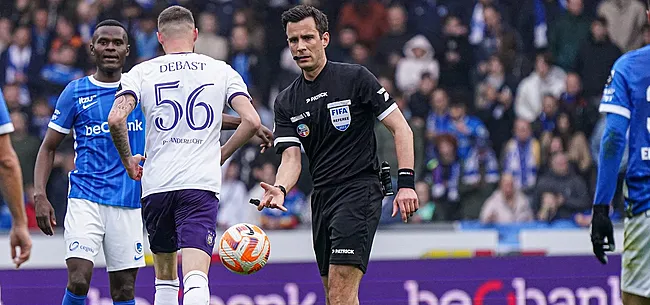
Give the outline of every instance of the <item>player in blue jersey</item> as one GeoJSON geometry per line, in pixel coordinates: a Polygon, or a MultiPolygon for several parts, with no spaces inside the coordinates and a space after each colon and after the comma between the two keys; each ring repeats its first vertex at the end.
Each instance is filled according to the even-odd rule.
{"type": "MultiPolygon", "coordinates": [[[[75,169],[69,175],[69,190],[67,208],[64,224],[64,237],[66,244],[66,262],[68,269],[68,281],[62,305],[85,305],[95,259],[103,247],[111,287],[110,291],[114,304],[134,304],[134,286],[138,268],[144,266],[143,228],[140,207],[140,186],[138,182],[130,179],[121,165],[117,152],[113,146],[106,121],[118,86],[124,62],[129,53],[127,32],[122,24],[113,20],[107,20],[97,24],[90,47],[91,53],[96,60],[97,70],[93,75],[70,82],[59,97],[45,137],[39,151],[34,172],[35,180],[35,192],[34,196],[38,227],[47,235],[53,235],[52,227],[56,224],[53,209],[46,195],[46,186],[51,171],[56,149],[68,134],[72,133],[75,144],[75,169]]],[[[132,148],[139,153],[144,153],[144,120],[141,112],[133,112],[129,119],[132,148]]]]}
{"type": "MultiPolygon", "coordinates": [[[[615,193],[616,181],[611,179],[617,175],[626,144],[629,145],[629,158],[623,190],[625,198],[624,243],[622,258],[621,284],[622,298],[624,305],[650,304],[650,141],[650,45],[627,53],[615,62],[603,93],[599,112],[606,113],[606,124],[601,144],[596,192],[594,202],[591,235],[594,253],[601,263],[607,264],[606,252],[614,251],[613,227],[609,215],[611,202],[615,193]]],[[[648,18],[650,22],[650,12],[648,18]]]]}
{"type": "Polygon", "coordinates": [[[12,226],[10,234],[10,239],[11,255],[17,268],[29,259],[31,250],[31,240],[28,232],[23,193],[23,188],[22,173],[19,161],[13,148],[9,134],[14,131],[14,127],[10,119],[8,109],[4,100],[2,91],[0,89],[0,191],[4,200],[8,206],[12,217],[12,226]],[[20,249],[20,254],[15,250],[20,249]]]}

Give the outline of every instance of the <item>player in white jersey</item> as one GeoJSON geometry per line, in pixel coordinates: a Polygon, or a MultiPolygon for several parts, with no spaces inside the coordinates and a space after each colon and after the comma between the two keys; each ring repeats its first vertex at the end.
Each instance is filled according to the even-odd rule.
{"type": "Polygon", "coordinates": [[[214,245],[218,202],[221,183],[221,164],[257,132],[261,125],[259,116],[253,107],[245,84],[239,74],[226,63],[192,52],[198,34],[191,11],[179,6],[173,6],[164,10],[158,17],[158,37],[166,55],[138,64],[122,77],[108,121],[113,141],[130,176],[134,179],[142,179],[143,214],[154,258],[156,285],[155,305],[177,304],[178,282],[176,252],[181,249],[184,287],[184,304],[208,304],[210,297],[207,276],[214,245]],[[145,157],[138,155],[132,156],[128,138],[126,118],[138,105],[146,116],[146,161],[143,168],[138,165],[145,157]],[[241,123],[229,140],[220,148],[221,115],[226,103],[240,115],[241,123]]]}

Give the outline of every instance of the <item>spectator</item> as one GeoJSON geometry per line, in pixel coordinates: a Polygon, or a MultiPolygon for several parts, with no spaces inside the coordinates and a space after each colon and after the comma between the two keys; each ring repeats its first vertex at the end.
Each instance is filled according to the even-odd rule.
{"type": "Polygon", "coordinates": [[[389,69],[395,69],[398,61],[404,57],[403,47],[414,35],[408,30],[407,23],[407,13],[403,6],[397,4],[390,6],[387,10],[387,19],[388,27],[387,32],[380,37],[377,43],[375,58],[376,62],[381,63],[386,63],[389,69]]]}
{"type": "Polygon", "coordinates": [[[415,188],[418,198],[419,208],[411,219],[412,223],[427,223],[432,222],[435,211],[435,205],[433,201],[431,201],[431,188],[427,183],[423,182],[416,182],[415,188]]]}
{"type": "Polygon", "coordinates": [[[548,33],[549,27],[554,21],[560,17],[564,9],[560,3],[563,0],[521,0],[523,4],[518,13],[515,24],[521,35],[525,54],[532,56],[548,47],[548,33]]]}
{"type": "Polygon", "coordinates": [[[477,46],[484,42],[487,26],[488,28],[487,23],[485,19],[485,8],[492,5],[496,2],[493,0],[478,0],[474,6],[471,14],[470,31],[469,40],[472,45],[477,46]]]}
{"type": "Polygon", "coordinates": [[[19,84],[15,83],[9,83],[4,86],[2,90],[3,96],[4,94],[4,99],[8,108],[9,112],[20,111],[24,111],[25,106],[21,105],[20,100],[21,89],[19,84]]]}
{"type": "Polygon", "coordinates": [[[586,184],[582,178],[574,173],[570,168],[567,156],[563,153],[557,153],[552,156],[550,165],[551,171],[540,178],[539,184],[536,189],[536,193],[534,198],[533,209],[537,216],[537,220],[551,222],[557,220],[573,220],[575,214],[587,211],[591,206],[586,184]]]}
{"type": "Polygon", "coordinates": [[[344,62],[348,63],[352,61],[352,49],[358,41],[358,35],[356,29],[350,26],[342,27],[337,36],[337,40],[332,42],[326,49],[328,59],[333,61],[344,62]]]}
{"type": "Polygon", "coordinates": [[[44,66],[41,72],[41,77],[44,82],[43,89],[41,93],[47,96],[51,106],[55,106],[59,95],[65,88],[69,82],[84,76],[84,71],[74,66],[77,61],[77,56],[75,50],[72,46],[62,45],[51,53],[50,63],[44,66]]]}
{"type": "MultiPolygon", "coordinates": [[[[574,125],[575,119],[567,112],[560,112],[556,118],[555,129],[552,135],[560,138],[562,142],[562,146],[566,149],[568,160],[576,165],[577,173],[580,175],[587,181],[589,180],[592,169],[593,161],[587,138],[583,132],[575,130],[574,125]]],[[[550,146],[550,139],[547,135],[542,138],[542,153],[548,150],[550,146]]]]}
{"type": "Polygon", "coordinates": [[[607,33],[607,19],[600,17],[592,22],[591,27],[591,33],[589,39],[584,43],[580,49],[576,67],[576,71],[580,76],[584,82],[584,94],[590,104],[596,104],[602,94],[603,89],[614,63],[622,54],[621,50],[614,44],[611,41],[607,33]]]}
{"type": "Polygon", "coordinates": [[[437,84],[436,80],[428,73],[422,73],[421,80],[417,91],[410,95],[408,99],[408,106],[412,114],[412,117],[421,119],[425,121],[429,113],[430,106],[429,105],[429,101],[437,84]]]}
{"type": "Polygon", "coordinates": [[[461,19],[456,16],[450,15],[445,18],[443,32],[441,51],[436,53],[437,59],[440,63],[440,86],[444,87],[453,92],[460,92],[467,91],[467,88],[471,87],[470,72],[474,63],[474,56],[472,47],[469,42],[468,37],[468,30],[466,26],[461,23],[461,19]]]}
{"type": "Polygon", "coordinates": [[[94,31],[94,28],[97,23],[97,16],[98,14],[97,5],[94,5],[87,1],[79,1],[76,7],[77,15],[77,31],[80,35],[81,39],[85,45],[91,42],[94,31]]]}
{"type": "Polygon", "coordinates": [[[536,137],[543,137],[546,133],[551,133],[555,130],[555,126],[556,118],[559,112],[559,103],[557,99],[551,94],[546,94],[543,99],[542,112],[537,120],[534,125],[534,133],[536,137]]]}
{"type": "Polygon", "coordinates": [[[568,73],[566,81],[566,90],[560,97],[560,103],[561,109],[568,112],[572,117],[572,124],[575,130],[583,133],[588,138],[590,137],[599,116],[599,112],[595,105],[591,103],[583,96],[582,83],[579,75],[575,73],[568,73]]]}
{"type": "Polygon", "coordinates": [[[246,27],[240,26],[235,26],[232,31],[230,53],[228,61],[235,71],[239,73],[248,87],[254,88],[260,92],[260,96],[266,101],[268,98],[268,85],[266,79],[267,74],[266,65],[263,57],[256,51],[252,49],[249,40],[249,33],[246,27]]]}
{"type": "Polygon", "coordinates": [[[404,53],[406,57],[399,60],[396,67],[395,77],[395,81],[398,89],[404,93],[409,94],[413,93],[417,88],[422,74],[428,72],[435,80],[439,79],[439,65],[437,61],[434,57],[434,50],[428,40],[422,35],[416,35],[404,45],[404,53]]]}
{"type": "Polygon", "coordinates": [[[222,183],[222,189],[227,191],[221,192],[219,204],[218,225],[221,228],[227,228],[238,223],[246,222],[247,223],[255,223],[253,220],[256,215],[256,209],[248,201],[248,191],[245,184],[239,180],[240,170],[240,165],[235,162],[230,162],[225,166],[226,168],[222,183]]]}
{"type": "Polygon", "coordinates": [[[463,200],[462,205],[462,219],[469,220],[479,219],[481,209],[485,201],[496,188],[500,177],[499,168],[499,163],[494,152],[490,146],[484,146],[473,149],[470,153],[468,157],[463,160],[463,169],[464,173],[460,189],[460,195],[463,200]]]}
{"type": "Polygon", "coordinates": [[[11,141],[15,151],[16,151],[22,171],[23,182],[25,187],[33,185],[34,179],[33,169],[36,161],[36,157],[41,143],[40,139],[28,133],[28,120],[27,115],[21,112],[11,112],[11,119],[15,129],[11,136],[11,141]]]}
{"type": "Polygon", "coordinates": [[[507,76],[504,75],[503,67],[497,57],[493,56],[490,62],[490,73],[486,78],[479,86],[479,100],[478,104],[484,107],[478,111],[478,117],[484,122],[490,136],[489,138],[493,149],[495,150],[497,158],[501,158],[502,151],[505,144],[512,136],[512,130],[515,118],[515,113],[513,105],[513,95],[512,90],[509,86],[507,76]]]}
{"type": "Polygon", "coordinates": [[[461,164],[457,153],[458,149],[456,140],[452,135],[446,134],[437,135],[435,142],[436,157],[427,162],[423,173],[424,180],[431,186],[431,192],[435,207],[436,212],[434,216],[436,220],[449,221],[457,220],[461,219],[461,214],[459,185],[462,173],[461,164]]]}
{"type": "Polygon", "coordinates": [[[514,138],[509,141],[506,145],[503,154],[502,169],[502,174],[512,175],[514,179],[515,187],[525,193],[529,195],[536,185],[538,172],[541,164],[541,150],[539,141],[533,137],[530,123],[522,119],[516,119],[514,126],[514,138]]]}
{"type": "Polygon", "coordinates": [[[41,140],[44,139],[49,123],[53,113],[53,107],[50,106],[46,99],[42,98],[38,98],[33,101],[31,108],[32,115],[30,121],[30,132],[41,140]]]}
{"type": "MultiPolygon", "coordinates": [[[[0,18],[0,53],[4,52],[9,46],[12,42],[12,38],[13,28],[12,24],[10,20],[6,18],[0,18]]],[[[1,79],[0,82],[1,84],[1,79]]]]}
{"type": "Polygon", "coordinates": [[[233,27],[241,26],[246,28],[249,34],[250,39],[249,39],[251,48],[258,52],[263,52],[265,44],[265,33],[264,29],[253,17],[253,10],[249,7],[239,9],[234,13],[233,18],[233,27]]]}
{"type": "MultiPolygon", "coordinates": [[[[375,129],[375,133],[377,140],[377,152],[379,160],[388,162],[392,165],[397,165],[397,160],[396,149],[392,132],[383,124],[376,124],[375,129]]],[[[425,122],[420,118],[416,118],[411,116],[407,121],[413,133],[415,161],[414,159],[414,169],[421,169],[425,160],[425,122]]],[[[400,110],[408,117],[408,109],[405,100],[399,96],[393,96],[400,110]]],[[[398,170],[397,166],[391,166],[391,175],[396,179],[398,170]]]]}
{"type": "Polygon", "coordinates": [[[376,0],[353,0],[344,4],[340,11],[338,28],[340,29],[346,26],[350,26],[356,30],[360,41],[368,44],[374,49],[376,41],[387,31],[388,27],[386,20],[386,9],[382,3],[376,0]]]}
{"type": "Polygon", "coordinates": [[[643,46],[643,36],[638,34],[647,22],[646,7],[639,0],[603,0],[598,7],[598,14],[607,20],[605,25],[610,36],[614,43],[624,52],[633,50],[643,46]]]}
{"type": "MultiPolygon", "coordinates": [[[[513,32],[506,32],[499,36],[498,52],[497,54],[504,64],[506,73],[507,73],[513,76],[516,84],[518,85],[521,80],[529,75],[533,72],[535,64],[525,55],[518,50],[517,38],[513,32]]],[[[479,72],[481,68],[479,65],[479,72]]]]}
{"type": "MultiPolygon", "coordinates": [[[[82,38],[77,34],[73,25],[71,21],[64,16],[60,16],[57,21],[56,26],[56,33],[49,52],[57,52],[60,47],[64,45],[68,45],[72,47],[75,52],[79,55],[85,52],[83,47],[84,45],[82,38]]],[[[84,61],[80,61],[77,65],[82,69],[84,61]]],[[[81,57],[85,60],[87,58],[81,57]]]]}
{"type": "Polygon", "coordinates": [[[450,121],[449,106],[449,97],[447,93],[444,89],[439,88],[434,90],[430,97],[430,104],[431,110],[428,115],[426,121],[426,136],[428,141],[426,157],[430,159],[434,157],[434,141],[435,137],[443,132],[450,121]]]}
{"type": "MultiPolygon", "coordinates": [[[[147,14],[140,22],[138,28],[134,31],[135,41],[129,44],[137,44],[137,54],[132,54],[137,56],[136,62],[142,62],[158,56],[159,44],[156,32],[157,25],[156,24],[156,17],[147,14]]],[[[199,31],[199,39],[200,39],[209,34],[203,34],[203,31],[199,31]]],[[[197,40],[197,44],[199,44],[199,40],[197,40]]],[[[195,50],[196,52],[196,45],[195,50]]]]}
{"type": "MultiPolygon", "coordinates": [[[[518,117],[528,122],[532,122],[538,118],[541,113],[543,95],[550,94],[559,99],[560,94],[565,90],[566,73],[559,67],[553,65],[551,61],[550,54],[546,53],[542,53],[537,55],[535,63],[535,71],[523,80],[518,86],[515,101],[515,112],[518,117]]],[[[579,0],[570,0],[573,1],[581,1],[579,0]]]]}
{"type": "Polygon", "coordinates": [[[533,221],[534,219],[532,210],[527,196],[520,190],[516,189],[513,176],[506,174],[501,177],[499,189],[495,190],[491,196],[485,202],[481,211],[480,217],[480,221],[485,224],[507,224],[533,221]]]}
{"type": "Polygon", "coordinates": [[[219,31],[218,22],[214,14],[208,12],[204,12],[199,15],[199,35],[195,45],[195,52],[207,55],[215,59],[226,61],[228,54],[228,42],[226,38],[218,35],[219,31]]]}
{"type": "Polygon", "coordinates": [[[483,123],[478,117],[467,115],[465,102],[457,101],[453,101],[450,108],[450,119],[447,124],[442,130],[455,136],[458,141],[458,153],[460,158],[463,159],[467,158],[470,154],[471,150],[482,147],[488,144],[489,134],[483,123]]]}
{"type": "Polygon", "coordinates": [[[553,55],[558,66],[565,70],[571,70],[575,68],[576,60],[579,53],[580,46],[588,39],[590,23],[588,19],[584,14],[583,0],[567,0],[567,12],[561,17],[554,22],[551,26],[549,34],[549,48],[553,55]]]}
{"type": "Polygon", "coordinates": [[[374,60],[374,58],[370,56],[370,50],[368,45],[362,42],[358,42],[352,47],[351,54],[351,62],[349,63],[361,65],[367,68],[370,72],[374,74],[378,74],[380,70],[378,64],[374,60]]]}
{"type": "Polygon", "coordinates": [[[501,14],[495,6],[491,5],[487,5],[483,7],[483,9],[485,28],[482,40],[476,45],[476,61],[478,62],[487,61],[490,57],[498,52],[498,38],[503,35],[510,35],[515,37],[516,49],[521,51],[521,43],[517,33],[506,24],[504,24],[501,14]]]}
{"type": "MultiPolygon", "coordinates": [[[[32,48],[36,54],[40,57],[45,57],[49,52],[53,37],[53,32],[48,26],[48,11],[42,8],[34,11],[33,17],[32,34],[32,48]]],[[[0,26],[0,33],[2,30],[0,26]]]]}
{"type": "Polygon", "coordinates": [[[514,80],[510,74],[506,74],[505,68],[501,59],[497,56],[491,56],[487,63],[486,73],[483,77],[482,81],[478,84],[476,98],[475,107],[480,110],[491,108],[492,105],[498,102],[509,104],[511,104],[514,96],[514,80]]]}
{"type": "Polygon", "coordinates": [[[27,105],[31,102],[30,93],[30,88],[33,92],[38,82],[38,72],[41,66],[37,53],[32,50],[31,43],[31,30],[27,27],[18,27],[14,33],[13,38],[13,43],[0,56],[0,85],[11,83],[19,84],[20,92],[20,101],[21,105],[27,105]]]}

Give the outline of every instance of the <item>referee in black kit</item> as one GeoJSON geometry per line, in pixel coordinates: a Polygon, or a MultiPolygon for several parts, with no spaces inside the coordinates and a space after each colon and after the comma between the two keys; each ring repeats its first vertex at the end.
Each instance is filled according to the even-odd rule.
{"type": "Polygon", "coordinates": [[[283,204],[285,195],[297,182],[301,169],[301,143],[308,157],[314,186],[311,205],[312,217],[313,244],[329,305],[346,305],[359,304],[358,291],[361,279],[366,270],[375,233],[380,219],[383,194],[379,176],[379,165],[374,127],[378,119],[394,134],[399,169],[398,190],[393,206],[393,216],[400,210],[404,222],[418,209],[418,202],[414,187],[414,152],[412,131],[394,101],[371,73],[364,66],[327,61],[325,50],[330,40],[327,17],[314,7],[300,5],[285,11],[281,17],[292,56],[302,70],[302,75],[278,95],[275,104],[275,147],[282,158],[274,186],[262,183],[265,193],[257,209],[276,208],[287,211],[283,204]]]}

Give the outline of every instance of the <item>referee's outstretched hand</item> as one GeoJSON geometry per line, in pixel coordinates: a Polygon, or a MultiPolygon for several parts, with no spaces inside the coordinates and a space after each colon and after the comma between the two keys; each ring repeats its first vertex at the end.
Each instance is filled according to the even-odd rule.
{"type": "Polygon", "coordinates": [[[274,208],[279,209],[285,212],[288,210],[283,206],[285,198],[283,192],[279,188],[263,182],[261,182],[260,185],[265,191],[261,201],[258,207],[258,211],[262,211],[265,207],[270,208],[274,208]]]}
{"type": "Polygon", "coordinates": [[[419,203],[417,195],[414,189],[406,188],[400,188],[397,194],[393,203],[393,208],[392,217],[397,216],[398,208],[401,214],[402,221],[406,223],[411,216],[419,209],[419,203]]]}

